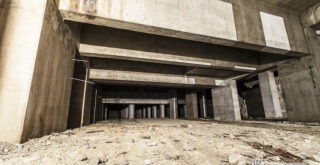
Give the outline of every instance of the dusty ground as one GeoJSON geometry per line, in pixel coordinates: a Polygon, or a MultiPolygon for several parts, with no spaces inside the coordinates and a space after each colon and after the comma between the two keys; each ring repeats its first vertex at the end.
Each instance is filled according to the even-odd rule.
{"type": "Polygon", "coordinates": [[[311,164],[320,164],[320,124],[293,124],[276,122],[253,122],[225,123],[210,121],[167,120],[145,120],[123,121],[113,121],[103,122],[80,129],[71,130],[61,133],[57,133],[37,139],[31,140],[21,145],[11,145],[0,142],[0,164],[99,164],[117,164],[121,165],[130,164],[177,164],[186,165],[191,164],[199,165],[220,164],[251,164],[255,161],[272,162],[305,162],[311,164]]]}

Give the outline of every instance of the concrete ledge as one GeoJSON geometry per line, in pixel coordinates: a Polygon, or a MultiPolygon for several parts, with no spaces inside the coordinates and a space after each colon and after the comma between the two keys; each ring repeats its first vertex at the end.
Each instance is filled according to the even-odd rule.
{"type": "Polygon", "coordinates": [[[113,98],[103,98],[102,101],[102,103],[107,104],[169,104],[169,103],[168,99],[133,99],[127,98],[123,99],[113,98]]]}
{"type": "Polygon", "coordinates": [[[268,47],[262,45],[231,40],[203,35],[169,29],[145,25],[118,20],[87,14],[82,13],[69,10],[60,10],[60,11],[65,20],[91,24],[96,25],[115,28],[152,34],[170,37],[177,38],[214,44],[234,47],[246,49],[251,50],[260,51],[275,54],[296,57],[301,57],[309,55],[307,52],[300,52],[284,50],[276,48],[268,47]]]}
{"type": "Polygon", "coordinates": [[[172,85],[195,87],[208,87],[210,88],[218,86],[223,85],[222,80],[218,80],[214,78],[179,75],[167,74],[150,73],[144,72],[120,71],[116,70],[107,70],[91,69],[89,78],[95,80],[93,81],[108,83],[116,83],[135,84],[168,85],[172,85]]]}
{"type": "Polygon", "coordinates": [[[104,46],[100,46],[84,44],[80,44],[80,48],[79,51],[82,56],[91,57],[101,58],[116,59],[133,61],[146,62],[177,65],[184,66],[188,66],[204,68],[222,69],[245,72],[249,73],[259,69],[259,65],[248,64],[244,65],[240,63],[232,62],[220,62],[217,60],[200,58],[169,54],[150,52],[137,50],[133,50],[120,48],[116,48],[104,46]]]}

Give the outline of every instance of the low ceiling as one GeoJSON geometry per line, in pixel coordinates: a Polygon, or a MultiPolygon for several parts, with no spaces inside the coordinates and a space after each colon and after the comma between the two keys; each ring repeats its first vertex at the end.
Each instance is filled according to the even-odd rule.
{"type": "Polygon", "coordinates": [[[320,1],[318,0],[265,0],[266,2],[280,7],[289,9],[297,11],[301,11],[305,10],[310,7],[318,3],[320,1]]]}

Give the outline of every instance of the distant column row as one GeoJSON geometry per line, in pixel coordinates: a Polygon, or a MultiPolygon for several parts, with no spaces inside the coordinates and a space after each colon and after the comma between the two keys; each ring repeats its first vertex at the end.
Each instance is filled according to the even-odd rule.
{"type": "Polygon", "coordinates": [[[165,112],[165,105],[153,105],[141,107],[141,105],[138,109],[137,106],[135,104],[131,104],[127,107],[121,110],[121,118],[124,119],[128,119],[132,120],[133,119],[145,119],[158,118],[162,118],[162,119],[166,117],[165,112]]]}

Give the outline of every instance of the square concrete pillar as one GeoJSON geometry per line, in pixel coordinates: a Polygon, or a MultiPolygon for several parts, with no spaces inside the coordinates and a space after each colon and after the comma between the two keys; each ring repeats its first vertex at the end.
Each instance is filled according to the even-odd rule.
{"type": "Polygon", "coordinates": [[[72,83],[69,78],[72,74],[74,64],[72,60],[75,55],[75,49],[70,38],[71,34],[63,22],[62,18],[58,17],[58,10],[52,1],[42,0],[18,0],[14,1],[6,0],[1,2],[0,27],[0,112],[0,141],[15,143],[24,142],[30,138],[39,137],[52,132],[62,131],[66,129],[67,125],[69,107],[72,83]],[[68,49],[62,49],[68,44],[68,49]],[[59,72],[61,76],[54,75],[59,72]],[[62,35],[61,31],[65,32],[62,35]],[[58,41],[64,41],[63,43],[58,41]]]}
{"type": "Polygon", "coordinates": [[[200,107],[200,117],[202,118],[206,118],[207,116],[207,105],[206,98],[206,94],[205,92],[201,92],[200,95],[199,103],[200,107]]]}
{"type": "Polygon", "coordinates": [[[160,105],[160,118],[163,118],[161,119],[165,118],[165,105],[160,105]]]}
{"type": "Polygon", "coordinates": [[[175,89],[171,89],[170,91],[169,89],[169,96],[170,116],[171,119],[177,119],[178,117],[178,106],[177,91],[175,89]]]}
{"type": "Polygon", "coordinates": [[[158,118],[158,114],[157,116],[158,113],[157,110],[157,106],[155,104],[152,108],[153,118],[156,118],[154,119],[158,118]]]}
{"type": "Polygon", "coordinates": [[[107,120],[108,118],[108,106],[106,104],[104,107],[104,120],[107,120]]]}
{"type": "Polygon", "coordinates": [[[129,107],[129,118],[130,120],[135,119],[135,105],[134,104],[130,104],[129,107]]]}
{"type": "Polygon", "coordinates": [[[147,115],[147,111],[145,107],[142,109],[142,118],[145,119],[147,115]]]}
{"type": "Polygon", "coordinates": [[[142,117],[142,109],[140,108],[141,109],[137,109],[136,112],[136,118],[137,118],[141,119],[142,117]]]}
{"type": "Polygon", "coordinates": [[[124,109],[125,119],[129,119],[129,107],[127,107],[124,109]]]}
{"type": "Polygon", "coordinates": [[[147,115],[148,119],[151,119],[151,110],[152,112],[151,107],[148,107],[147,110],[147,115]]]}
{"type": "Polygon", "coordinates": [[[274,119],[281,118],[283,117],[280,103],[280,99],[277,86],[274,75],[274,73],[270,71],[268,71],[258,74],[260,87],[262,98],[265,115],[266,119],[274,119]]]}
{"type": "Polygon", "coordinates": [[[213,108],[214,116],[216,120],[235,121],[240,121],[241,119],[240,108],[239,104],[238,93],[236,83],[236,81],[232,80],[228,82],[226,86],[212,89],[212,94],[213,108]]]}
{"type": "Polygon", "coordinates": [[[194,91],[190,90],[186,90],[185,99],[186,106],[186,110],[185,113],[186,111],[185,118],[188,119],[197,119],[199,118],[198,111],[198,110],[197,93],[194,91]]]}
{"type": "Polygon", "coordinates": [[[125,112],[123,108],[120,113],[121,115],[121,117],[119,118],[124,119],[125,117],[125,112]]]}

